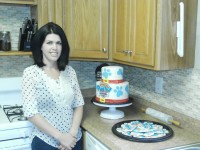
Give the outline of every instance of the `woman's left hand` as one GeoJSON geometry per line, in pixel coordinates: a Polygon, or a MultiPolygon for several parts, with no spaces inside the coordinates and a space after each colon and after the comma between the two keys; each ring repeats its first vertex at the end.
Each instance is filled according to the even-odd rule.
{"type": "Polygon", "coordinates": [[[59,141],[60,141],[60,146],[59,144],[58,149],[63,150],[72,150],[75,146],[77,141],[76,138],[69,133],[64,133],[66,134],[63,134],[59,141]]]}

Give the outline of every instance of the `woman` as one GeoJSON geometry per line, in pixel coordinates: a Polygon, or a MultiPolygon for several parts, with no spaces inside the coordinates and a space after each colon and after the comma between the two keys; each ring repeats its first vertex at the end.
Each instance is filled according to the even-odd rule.
{"type": "Polygon", "coordinates": [[[59,149],[64,150],[81,150],[82,141],[80,140],[82,135],[81,132],[80,125],[82,118],[84,101],[79,87],[75,71],[72,67],[68,65],[68,61],[70,48],[65,34],[61,27],[54,23],[50,22],[45,25],[39,29],[32,40],[31,45],[31,49],[33,56],[34,61],[34,65],[27,67],[24,71],[23,75],[22,88],[22,92],[24,116],[34,125],[34,129],[31,136],[32,140],[32,145],[31,143],[32,150],[55,150],[59,149]]]}

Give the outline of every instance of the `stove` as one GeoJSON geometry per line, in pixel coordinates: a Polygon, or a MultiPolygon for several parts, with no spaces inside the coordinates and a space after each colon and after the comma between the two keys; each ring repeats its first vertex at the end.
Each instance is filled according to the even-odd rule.
{"type": "Polygon", "coordinates": [[[10,122],[23,121],[27,120],[26,116],[25,118],[24,116],[23,113],[24,115],[22,108],[22,106],[14,105],[15,106],[9,105],[3,105],[3,109],[7,117],[10,122]]]}
{"type": "Polygon", "coordinates": [[[33,128],[32,124],[31,124],[23,114],[21,95],[21,78],[19,77],[14,77],[12,78],[0,78],[0,149],[3,150],[31,150],[30,142],[31,144],[30,138],[29,138],[33,128]]]}

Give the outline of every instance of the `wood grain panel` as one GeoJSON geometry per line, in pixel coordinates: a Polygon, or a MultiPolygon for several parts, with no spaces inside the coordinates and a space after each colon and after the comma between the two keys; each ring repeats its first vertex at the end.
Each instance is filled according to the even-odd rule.
{"type": "Polygon", "coordinates": [[[71,53],[70,55],[71,57],[86,58],[108,58],[108,52],[104,53],[102,51],[103,48],[106,48],[108,51],[108,1],[106,0],[83,0],[66,0],[64,3],[64,23],[63,25],[69,40],[70,45],[71,49],[71,53]]]}
{"type": "Polygon", "coordinates": [[[156,0],[148,0],[150,1],[142,0],[128,0],[124,1],[122,0],[116,1],[112,0],[111,3],[111,20],[112,18],[111,27],[112,34],[111,41],[111,46],[113,53],[112,52],[113,59],[132,63],[133,64],[138,64],[152,66],[154,65],[155,40],[156,22],[156,0]],[[124,53],[124,50],[132,51],[132,54],[124,53]]]}
{"type": "Polygon", "coordinates": [[[74,10],[74,14],[73,15],[77,17],[74,17],[73,22],[74,25],[73,30],[75,38],[74,39],[74,48],[84,50],[84,49],[91,50],[97,50],[100,46],[102,42],[101,40],[102,38],[101,28],[101,24],[99,22],[101,19],[101,5],[94,5],[97,3],[94,1],[75,1],[73,6],[72,6],[74,10]],[[82,5],[84,7],[79,8],[80,6],[78,5],[82,5]],[[90,11],[85,11],[87,10],[92,10],[90,11]],[[91,43],[91,39],[93,39],[92,41],[91,43]]]}
{"type": "Polygon", "coordinates": [[[160,37],[161,41],[160,40],[161,44],[160,50],[158,46],[158,51],[160,51],[160,53],[157,57],[157,64],[156,68],[160,70],[176,69],[185,68],[190,68],[194,66],[195,45],[196,31],[197,4],[197,0],[162,0],[161,3],[162,15],[157,19],[161,19],[161,33],[160,37]],[[185,11],[184,35],[185,37],[184,42],[185,40],[184,47],[184,57],[182,58],[177,55],[177,42],[176,33],[177,31],[176,26],[176,22],[180,20],[180,12],[179,3],[183,1],[185,8],[184,7],[185,11]]]}
{"type": "Polygon", "coordinates": [[[13,4],[22,4],[35,5],[37,4],[37,0],[0,0],[0,3],[4,3],[13,4]]]}
{"type": "Polygon", "coordinates": [[[62,28],[63,20],[63,15],[62,11],[63,13],[62,7],[63,9],[63,2],[62,0],[56,1],[58,0],[42,0],[38,1],[38,26],[40,27],[49,22],[54,22],[61,26],[62,28]]]}
{"type": "Polygon", "coordinates": [[[131,50],[129,46],[130,40],[130,19],[133,19],[129,16],[131,15],[130,12],[132,6],[129,4],[131,4],[131,0],[120,0],[116,1],[112,0],[111,3],[111,11],[110,9],[111,16],[110,14],[111,19],[110,23],[111,29],[111,47],[110,45],[112,52],[112,58],[115,59],[124,61],[131,62],[131,57],[123,52],[125,51],[123,50],[131,50]]]}
{"type": "Polygon", "coordinates": [[[114,8],[115,12],[114,13],[116,14],[114,20],[113,19],[115,26],[115,36],[114,34],[115,40],[115,48],[117,52],[122,52],[124,50],[128,50],[129,48],[128,44],[129,42],[129,23],[128,19],[130,19],[130,13],[129,15],[130,9],[128,6],[130,6],[130,0],[126,1],[122,0],[119,0],[118,2],[114,4],[114,8]]]}
{"type": "Polygon", "coordinates": [[[134,50],[133,57],[133,62],[146,65],[153,66],[154,64],[155,45],[155,41],[156,21],[156,1],[154,0],[148,0],[150,1],[142,0],[138,0],[134,1],[134,10],[131,11],[135,13],[134,16],[134,22],[131,24],[134,24],[134,27],[132,31],[134,35],[132,40],[130,41],[135,41],[131,43],[131,48],[132,46],[134,50]]]}
{"type": "Polygon", "coordinates": [[[32,55],[32,52],[16,51],[0,51],[0,56],[12,56],[25,55],[32,55]]]}

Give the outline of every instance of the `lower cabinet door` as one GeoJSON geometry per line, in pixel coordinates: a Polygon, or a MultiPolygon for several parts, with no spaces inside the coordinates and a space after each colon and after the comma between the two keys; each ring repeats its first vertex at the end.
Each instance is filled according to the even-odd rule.
{"type": "Polygon", "coordinates": [[[84,133],[84,145],[83,143],[84,147],[84,150],[110,150],[108,148],[99,141],[93,136],[88,132],[86,130],[84,133]]]}

